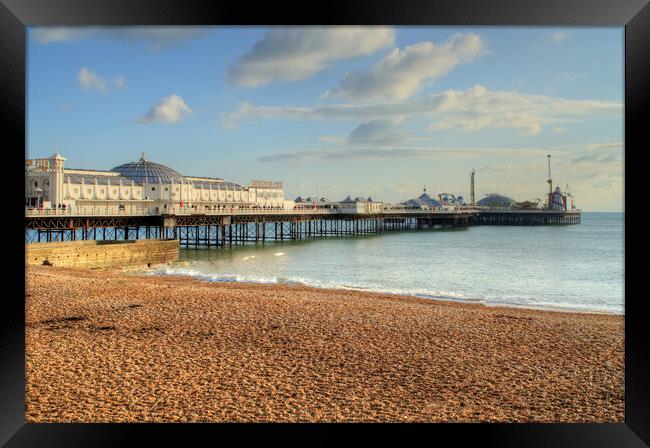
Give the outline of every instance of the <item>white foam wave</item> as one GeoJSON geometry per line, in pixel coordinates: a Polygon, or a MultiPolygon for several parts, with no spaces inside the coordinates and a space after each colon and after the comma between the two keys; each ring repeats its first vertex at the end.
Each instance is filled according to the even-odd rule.
{"type": "Polygon", "coordinates": [[[255,276],[236,274],[219,274],[204,272],[196,269],[185,267],[172,267],[167,266],[147,271],[146,274],[153,275],[186,276],[209,282],[234,282],[268,284],[296,284],[318,288],[353,290],[389,294],[413,296],[432,299],[471,302],[476,302],[480,303],[482,299],[468,297],[462,294],[450,292],[439,292],[421,289],[404,289],[385,288],[378,285],[350,285],[324,281],[295,277],[259,276],[255,276]]]}
{"type": "Polygon", "coordinates": [[[592,305],[560,302],[526,301],[525,305],[519,300],[513,298],[479,297],[470,296],[455,292],[435,291],[424,289],[409,289],[387,288],[380,285],[353,285],[296,277],[258,276],[235,274],[221,274],[206,272],[190,267],[178,266],[166,266],[147,271],[146,274],[153,275],[185,276],[208,282],[227,282],[269,284],[300,285],[317,288],[352,290],[406,296],[413,296],[427,299],[481,304],[488,306],[492,306],[572,312],[592,312],[614,314],[624,314],[624,311],[607,305],[599,306],[592,305]]]}

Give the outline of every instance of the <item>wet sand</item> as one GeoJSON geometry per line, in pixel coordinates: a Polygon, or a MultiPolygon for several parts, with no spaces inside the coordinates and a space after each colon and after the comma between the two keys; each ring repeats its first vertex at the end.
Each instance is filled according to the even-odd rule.
{"type": "Polygon", "coordinates": [[[27,268],[26,327],[26,421],[31,422],[155,422],[366,421],[389,422],[622,422],[624,418],[624,316],[511,309],[362,292],[234,283],[207,283],[188,278],[139,276],[117,272],[35,266],[27,268]]]}

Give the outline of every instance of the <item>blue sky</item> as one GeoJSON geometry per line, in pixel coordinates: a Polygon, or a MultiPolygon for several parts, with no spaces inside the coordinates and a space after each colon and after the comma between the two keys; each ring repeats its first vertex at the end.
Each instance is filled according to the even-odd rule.
{"type": "Polygon", "coordinates": [[[546,153],[553,154],[553,179],[563,187],[569,184],[579,206],[586,210],[623,210],[623,97],[624,89],[623,28],[413,27],[205,27],[141,28],[31,28],[28,43],[28,157],[47,157],[54,152],[57,128],[62,152],[69,167],[107,169],[138,158],[143,150],[148,159],[173,167],[183,174],[221,177],[246,184],[253,179],[283,180],[288,197],[318,195],[333,199],[361,195],[389,201],[403,200],[419,195],[424,184],[430,192],[448,192],[468,196],[470,171],[475,167],[477,196],[497,192],[522,200],[541,198],[546,190],[546,153]]]}

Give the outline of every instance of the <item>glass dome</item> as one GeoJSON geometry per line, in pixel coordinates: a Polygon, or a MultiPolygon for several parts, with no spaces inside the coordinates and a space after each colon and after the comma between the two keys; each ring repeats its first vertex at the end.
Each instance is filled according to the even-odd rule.
{"type": "Polygon", "coordinates": [[[120,173],[123,176],[127,177],[140,184],[149,183],[178,183],[185,178],[181,174],[169,167],[156,163],[148,161],[143,156],[137,161],[124,164],[113,168],[111,171],[120,173]]]}
{"type": "Polygon", "coordinates": [[[477,205],[481,206],[494,207],[510,207],[516,202],[512,198],[504,196],[497,194],[490,194],[485,197],[477,202],[477,205]]]}

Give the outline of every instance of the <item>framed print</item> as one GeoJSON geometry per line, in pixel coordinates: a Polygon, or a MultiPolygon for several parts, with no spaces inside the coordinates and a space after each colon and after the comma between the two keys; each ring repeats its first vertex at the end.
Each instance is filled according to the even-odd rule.
{"type": "Polygon", "coordinates": [[[647,325],[643,324],[641,236],[641,140],[648,104],[650,6],[644,1],[538,2],[358,2],[307,9],[271,4],[253,8],[229,2],[2,1],[3,114],[9,167],[24,163],[22,200],[8,193],[7,257],[25,257],[10,276],[2,329],[2,441],[9,446],[135,444],[138,438],[225,434],[230,431],[335,430],[401,432],[406,427],[379,423],[414,423],[407,430],[464,444],[478,441],[499,446],[648,446],[647,325]],[[258,425],[319,423],[328,425],[258,425]]]}

